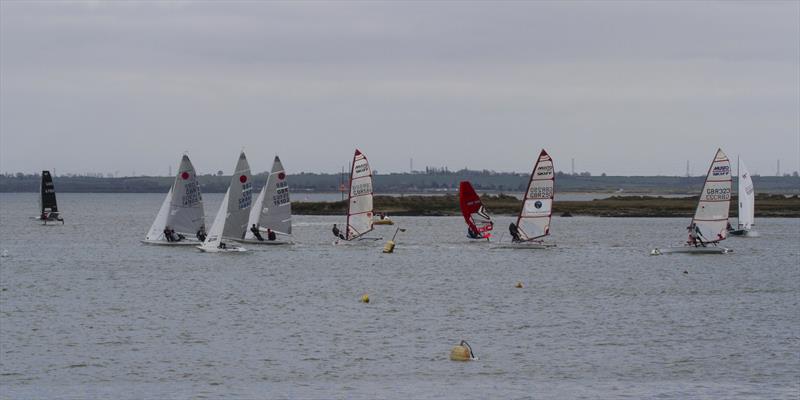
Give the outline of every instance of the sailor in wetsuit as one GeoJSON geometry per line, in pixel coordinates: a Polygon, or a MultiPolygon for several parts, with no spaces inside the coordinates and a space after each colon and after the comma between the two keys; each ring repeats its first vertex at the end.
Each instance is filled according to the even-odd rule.
{"type": "Polygon", "coordinates": [[[268,228],[267,232],[267,236],[269,241],[274,241],[276,240],[276,236],[275,232],[268,228]]]}
{"type": "Polygon", "coordinates": [[[475,232],[470,228],[472,227],[468,227],[467,232],[467,237],[471,238],[472,239],[478,239],[482,237],[476,232],[475,232]]]}
{"type": "Polygon", "coordinates": [[[332,233],[338,238],[343,239],[345,239],[344,235],[341,234],[336,224],[334,224],[332,229],[332,233]]]}
{"type": "Polygon", "coordinates": [[[697,247],[699,246],[706,247],[706,243],[702,240],[702,236],[703,236],[696,223],[692,222],[687,228],[689,232],[689,237],[688,244],[697,247]]]}
{"type": "Polygon", "coordinates": [[[250,229],[254,236],[260,241],[264,241],[264,239],[260,234],[258,227],[257,228],[256,224],[252,224],[251,228],[250,229]]]}
{"type": "Polygon", "coordinates": [[[512,242],[519,242],[521,241],[519,231],[517,226],[512,222],[509,226],[509,232],[512,237],[512,242]]]}

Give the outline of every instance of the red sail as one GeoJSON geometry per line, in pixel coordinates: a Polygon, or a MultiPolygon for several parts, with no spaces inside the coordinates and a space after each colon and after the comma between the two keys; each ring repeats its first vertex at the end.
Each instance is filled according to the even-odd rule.
{"type": "Polygon", "coordinates": [[[459,198],[461,211],[466,223],[471,231],[477,234],[477,238],[487,238],[491,236],[490,232],[493,228],[493,224],[490,217],[484,208],[479,197],[471,185],[469,181],[461,181],[459,188],[459,198]]]}

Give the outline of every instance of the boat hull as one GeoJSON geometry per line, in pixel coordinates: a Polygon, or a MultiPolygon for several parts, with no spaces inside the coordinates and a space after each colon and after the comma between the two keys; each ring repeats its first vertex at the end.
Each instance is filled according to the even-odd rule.
{"type": "Polygon", "coordinates": [[[382,219],[375,220],[373,221],[373,225],[394,225],[394,222],[391,220],[387,218],[380,220],[382,219]]]}
{"type": "Polygon", "coordinates": [[[717,254],[724,254],[732,252],[734,250],[719,246],[713,247],[705,247],[683,246],[680,247],[670,247],[661,249],[659,248],[655,248],[651,251],[650,255],[658,255],[675,253],[692,254],[698,255],[717,254]]]}
{"type": "Polygon", "coordinates": [[[207,253],[232,253],[243,252],[248,251],[244,248],[240,247],[230,247],[223,249],[217,247],[205,248],[202,246],[195,246],[201,251],[207,253]]]}
{"type": "Polygon", "coordinates": [[[194,240],[187,240],[175,242],[170,242],[159,240],[145,240],[140,240],[141,243],[151,245],[164,246],[175,247],[194,246],[199,246],[202,242],[194,240]]]}
{"type": "Polygon", "coordinates": [[[291,241],[281,240],[264,240],[264,241],[245,239],[237,239],[234,241],[241,243],[256,245],[292,245],[295,243],[291,241]]]}
{"type": "Polygon", "coordinates": [[[513,242],[511,243],[503,243],[497,244],[492,246],[493,249],[519,249],[528,250],[545,249],[557,247],[555,243],[537,242],[513,242]]]}
{"type": "Polygon", "coordinates": [[[728,232],[729,235],[735,237],[760,237],[759,233],[753,230],[738,229],[736,230],[732,230],[728,232]]]}

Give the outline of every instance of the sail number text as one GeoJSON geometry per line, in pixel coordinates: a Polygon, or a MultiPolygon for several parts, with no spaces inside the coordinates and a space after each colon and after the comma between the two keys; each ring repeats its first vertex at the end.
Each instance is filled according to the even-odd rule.
{"type": "Polygon", "coordinates": [[[243,209],[247,208],[251,206],[252,196],[252,186],[250,182],[247,182],[242,185],[242,194],[238,201],[239,203],[239,209],[243,209]]]}
{"type": "Polygon", "coordinates": [[[372,188],[371,183],[367,182],[368,183],[363,183],[352,186],[351,194],[352,196],[356,196],[365,194],[369,194],[372,190],[372,188]]]}
{"type": "Polygon", "coordinates": [[[182,206],[192,206],[196,204],[202,200],[200,189],[198,184],[196,181],[192,181],[185,186],[185,192],[181,198],[182,206]]]}
{"type": "Polygon", "coordinates": [[[273,205],[278,206],[289,203],[289,191],[288,184],[284,181],[282,182],[278,182],[276,186],[276,192],[273,196],[273,205]]]}
{"type": "Polygon", "coordinates": [[[714,201],[721,200],[729,200],[731,197],[731,188],[707,188],[705,194],[705,200],[710,200],[714,201]]]}
{"type": "Polygon", "coordinates": [[[528,198],[543,199],[547,199],[552,198],[553,188],[548,186],[532,186],[529,191],[528,198]]]}

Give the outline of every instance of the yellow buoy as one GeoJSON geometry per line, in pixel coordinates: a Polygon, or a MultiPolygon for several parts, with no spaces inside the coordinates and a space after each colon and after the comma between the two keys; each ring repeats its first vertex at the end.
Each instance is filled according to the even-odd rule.
{"type": "Polygon", "coordinates": [[[470,345],[466,341],[462,340],[460,344],[453,347],[450,354],[450,359],[453,361],[471,361],[475,359],[475,358],[470,345]]]}
{"type": "Polygon", "coordinates": [[[393,253],[393,251],[395,247],[395,243],[392,239],[385,244],[385,245],[383,249],[383,253],[393,253]]]}
{"type": "Polygon", "coordinates": [[[516,288],[523,288],[523,283],[520,281],[519,280],[516,284],[516,288]]]}
{"type": "Polygon", "coordinates": [[[363,294],[360,299],[361,302],[365,303],[369,303],[370,299],[368,294],[363,294]]]}

